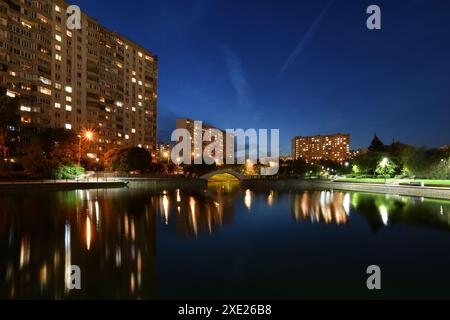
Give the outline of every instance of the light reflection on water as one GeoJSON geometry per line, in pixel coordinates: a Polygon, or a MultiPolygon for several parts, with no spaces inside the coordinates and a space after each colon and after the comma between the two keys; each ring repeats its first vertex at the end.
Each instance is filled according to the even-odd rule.
{"type": "MultiPolygon", "coordinates": [[[[145,299],[176,296],[178,289],[184,298],[197,297],[196,287],[186,285],[201,276],[195,273],[195,260],[205,259],[197,255],[200,251],[208,256],[215,277],[221,278],[205,297],[216,297],[224,285],[231,292],[239,293],[239,286],[225,277],[228,271],[214,261],[225,257],[231,263],[234,255],[233,247],[242,245],[242,239],[254,246],[255,258],[239,271],[241,281],[255,277],[262,280],[270,269],[263,269],[260,259],[270,259],[272,255],[282,259],[280,263],[304,268],[297,262],[309,258],[307,251],[301,259],[295,245],[291,250],[284,237],[294,238],[305,235],[304,231],[292,227],[299,224],[313,233],[308,240],[312,243],[333,235],[333,228],[327,233],[314,229],[314,225],[329,225],[344,229],[348,225],[354,225],[365,242],[374,236],[364,231],[367,227],[374,232],[393,226],[414,227],[433,232],[444,232],[443,248],[450,243],[450,202],[416,198],[335,191],[294,191],[241,189],[235,184],[211,184],[207,190],[184,190],[124,189],[47,192],[8,192],[0,195],[0,278],[0,298],[106,298],[145,299]],[[82,291],[68,291],[64,283],[69,267],[74,264],[80,266],[82,273],[82,291]],[[172,272],[169,279],[167,273],[175,267],[173,261],[177,261],[176,267],[188,271],[193,279],[186,279],[172,272]],[[271,250],[284,247],[282,254],[271,250]],[[263,257],[258,251],[265,247],[263,257]],[[214,249],[216,243],[223,252],[214,249]],[[195,240],[186,247],[183,243],[195,240]],[[247,231],[252,237],[246,238],[247,231]],[[161,290],[161,282],[166,284],[161,290]],[[188,260],[181,257],[190,256],[188,260]]],[[[287,290],[290,297],[304,297],[304,294],[290,292],[288,279],[283,278],[270,286],[272,291],[287,290]]],[[[408,229],[406,236],[417,240],[415,229],[408,229]]],[[[285,272],[293,279],[300,278],[297,271],[285,272]]],[[[261,290],[248,293],[250,297],[259,297],[261,290]]],[[[341,245],[352,251],[352,245],[342,241],[341,245]]],[[[353,228],[347,228],[349,235],[356,236],[353,228]]],[[[442,260],[438,256],[434,257],[437,263],[442,260]]]]}

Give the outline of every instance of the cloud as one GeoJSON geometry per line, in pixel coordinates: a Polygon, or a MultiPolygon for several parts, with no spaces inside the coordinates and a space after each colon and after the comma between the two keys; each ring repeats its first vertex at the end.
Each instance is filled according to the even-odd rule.
{"type": "Polygon", "coordinates": [[[239,107],[246,109],[251,109],[253,104],[252,105],[250,90],[248,82],[243,69],[241,61],[237,54],[228,47],[223,47],[222,49],[224,57],[226,63],[232,86],[236,94],[237,100],[239,107]]]}
{"type": "Polygon", "coordinates": [[[305,49],[308,44],[316,33],[322,22],[324,17],[328,11],[334,1],[335,0],[330,0],[320,14],[309,28],[305,34],[294,49],[284,64],[279,71],[275,79],[276,83],[280,80],[286,70],[297,58],[305,49]]]}

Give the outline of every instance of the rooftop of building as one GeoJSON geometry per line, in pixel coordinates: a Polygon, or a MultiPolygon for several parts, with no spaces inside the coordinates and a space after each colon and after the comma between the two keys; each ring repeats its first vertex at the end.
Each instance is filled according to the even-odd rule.
{"type": "MultiPolygon", "coordinates": [[[[125,36],[114,30],[110,29],[107,27],[96,18],[93,17],[87,13],[81,8],[80,7],[82,16],[83,16],[93,21],[94,21],[113,34],[113,35],[118,37],[132,45],[138,47],[147,54],[151,56],[156,61],[158,61],[158,56],[154,54],[148,49],[144,47],[140,44],[133,40],[132,40],[127,36],[125,36]]],[[[53,0],[53,4],[57,4],[57,2],[64,5],[68,7],[68,6],[72,5],[65,0],[53,0]]]]}
{"type": "Polygon", "coordinates": [[[334,134],[323,134],[307,136],[295,136],[293,139],[308,138],[315,138],[338,137],[343,136],[350,137],[350,134],[341,133],[338,133],[334,134]]]}

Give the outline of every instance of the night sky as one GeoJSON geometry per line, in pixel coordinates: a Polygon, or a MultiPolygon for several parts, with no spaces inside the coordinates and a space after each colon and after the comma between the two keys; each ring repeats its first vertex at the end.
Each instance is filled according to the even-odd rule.
{"type": "Polygon", "coordinates": [[[280,128],[282,154],[290,153],[290,141],[293,136],[335,133],[351,133],[353,149],[368,146],[375,132],[388,144],[394,139],[414,145],[426,145],[432,147],[450,143],[450,0],[401,0],[391,1],[339,0],[217,0],[161,0],[157,1],[139,0],[116,1],[98,0],[72,0],[83,10],[106,26],[144,46],[159,57],[159,140],[169,140],[177,117],[199,118],[220,128],[280,128]],[[382,30],[372,32],[366,28],[366,8],[372,4],[380,5],[382,12],[382,30]]]}

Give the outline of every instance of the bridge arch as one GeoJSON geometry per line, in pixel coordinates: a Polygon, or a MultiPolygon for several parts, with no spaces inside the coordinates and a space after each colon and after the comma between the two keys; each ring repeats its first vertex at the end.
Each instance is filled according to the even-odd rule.
{"type": "Polygon", "coordinates": [[[217,170],[200,176],[200,179],[208,180],[209,181],[213,176],[221,174],[227,174],[231,175],[235,177],[241,182],[250,179],[247,176],[239,172],[232,170],[228,169],[224,169],[222,170],[217,170]]]}

